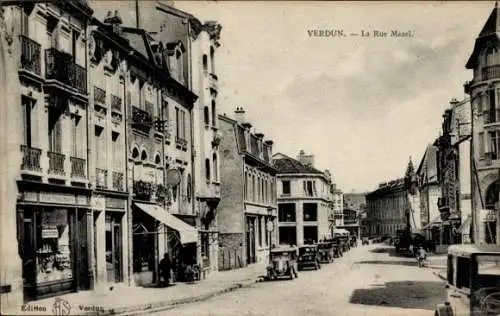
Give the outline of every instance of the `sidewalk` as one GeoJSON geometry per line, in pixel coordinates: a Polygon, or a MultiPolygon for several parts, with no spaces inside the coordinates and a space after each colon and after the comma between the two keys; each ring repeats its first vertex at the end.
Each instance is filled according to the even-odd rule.
{"type": "Polygon", "coordinates": [[[58,299],[62,299],[64,303],[70,303],[66,307],[70,307],[69,315],[115,315],[119,314],[130,315],[146,311],[169,309],[177,305],[195,302],[203,300],[244,287],[248,287],[259,281],[259,277],[265,274],[265,264],[254,264],[250,266],[235,270],[220,272],[213,272],[204,280],[192,284],[184,283],[177,283],[167,288],[153,288],[129,287],[122,285],[117,286],[114,290],[103,293],[96,291],[83,291],[35,301],[17,311],[4,311],[11,315],[54,315],[53,306],[58,299]]]}
{"type": "Polygon", "coordinates": [[[430,255],[427,260],[428,262],[427,267],[433,269],[437,269],[441,270],[442,269],[446,270],[447,266],[447,255],[445,254],[441,254],[439,255],[430,255]]]}

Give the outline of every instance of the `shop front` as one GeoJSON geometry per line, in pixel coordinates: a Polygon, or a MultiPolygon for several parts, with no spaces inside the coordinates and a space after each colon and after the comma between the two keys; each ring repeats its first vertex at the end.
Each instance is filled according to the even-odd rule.
{"type": "Polygon", "coordinates": [[[89,195],[80,194],[47,192],[24,192],[22,201],[18,202],[17,213],[19,253],[22,260],[22,274],[24,286],[24,296],[26,301],[52,296],[74,291],[90,289],[93,279],[89,263],[88,223],[90,216],[89,195]]]}
{"type": "Polygon", "coordinates": [[[135,284],[139,286],[147,286],[153,284],[158,283],[158,265],[165,253],[168,253],[172,262],[173,272],[178,281],[182,281],[183,273],[187,266],[193,267],[196,263],[198,232],[195,227],[188,224],[177,218],[156,204],[134,203],[133,210],[133,226],[132,230],[133,238],[133,259],[134,265],[133,269],[135,284]]]}

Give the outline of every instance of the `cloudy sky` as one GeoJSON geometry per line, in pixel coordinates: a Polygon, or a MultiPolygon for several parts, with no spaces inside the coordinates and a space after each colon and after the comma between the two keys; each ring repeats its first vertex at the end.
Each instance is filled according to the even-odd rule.
{"type": "Polygon", "coordinates": [[[302,149],[315,155],[317,169],[331,169],[338,186],[345,192],[372,190],[380,183],[403,176],[409,157],[418,165],[427,144],[439,135],[443,111],[448,105],[451,98],[464,99],[463,82],[471,79],[472,73],[464,66],[472,50],[475,39],[494,6],[494,2],[438,2],[400,3],[329,2],[305,3],[213,2],[175,1],[175,7],[192,13],[202,20],[218,20],[222,25],[222,46],[218,52],[216,67],[220,82],[219,107],[221,113],[232,114],[236,106],[243,106],[256,131],[275,141],[274,151],[294,156],[302,149]],[[310,37],[307,31],[314,29],[339,29],[347,33],[366,31],[413,31],[412,38],[310,37]]]}

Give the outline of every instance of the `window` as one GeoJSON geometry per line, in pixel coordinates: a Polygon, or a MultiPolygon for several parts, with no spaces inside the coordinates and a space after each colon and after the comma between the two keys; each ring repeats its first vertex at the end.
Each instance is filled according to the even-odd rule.
{"type": "Polygon", "coordinates": [[[21,27],[20,34],[28,37],[29,35],[29,15],[27,11],[26,12],[27,8],[23,7],[21,7],[21,27]]]}
{"type": "Polygon", "coordinates": [[[185,111],[181,111],[181,115],[182,129],[182,137],[184,140],[188,140],[187,139],[186,135],[188,134],[187,131],[188,125],[187,127],[186,120],[186,115],[185,111]]]}
{"type": "Polygon", "coordinates": [[[187,184],[186,192],[188,200],[188,202],[191,202],[192,194],[192,179],[190,174],[188,174],[187,177],[186,186],[187,184]]]}
{"type": "Polygon", "coordinates": [[[280,244],[289,245],[297,245],[297,234],[296,227],[279,227],[279,242],[280,244]]]}
{"type": "Polygon", "coordinates": [[[296,220],[296,214],[295,203],[283,203],[278,205],[278,216],[279,222],[295,222],[296,220]]]}
{"type": "Polygon", "coordinates": [[[213,173],[214,177],[214,181],[218,181],[218,170],[217,155],[215,152],[213,155],[213,168],[214,172],[213,173]]]}
{"type": "Polygon", "coordinates": [[[245,172],[244,187],[244,196],[245,200],[248,200],[248,186],[249,188],[248,181],[249,181],[248,178],[248,174],[249,173],[245,172]]]}
{"type": "Polygon", "coordinates": [[[72,154],[71,152],[72,157],[80,157],[79,152],[79,148],[84,144],[80,144],[79,139],[79,124],[81,117],[76,115],[71,114],[71,125],[72,123],[71,130],[72,150],[72,154]]]}
{"type": "Polygon", "coordinates": [[[255,201],[256,199],[256,188],[255,175],[252,175],[252,201],[255,201]]]}
{"type": "Polygon", "coordinates": [[[72,39],[71,46],[72,44],[71,50],[73,61],[76,62],[77,60],[77,54],[78,50],[77,46],[78,42],[79,34],[76,30],[72,30],[71,33],[72,37],[71,41],[72,39]]]}
{"type": "Polygon", "coordinates": [[[117,171],[121,171],[123,166],[122,164],[121,145],[121,141],[120,134],[116,132],[112,132],[112,137],[111,135],[112,143],[112,153],[114,168],[117,171]]]}
{"type": "Polygon", "coordinates": [[[215,73],[215,63],[214,48],[212,45],[210,48],[210,56],[211,68],[211,72],[214,73],[215,73]]]}
{"type": "Polygon", "coordinates": [[[205,171],[206,181],[210,181],[210,161],[207,157],[205,160],[205,171]]]}
{"type": "Polygon", "coordinates": [[[457,257],[457,266],[456,283],[456,287],[459,288],[470,288],[470,259],[462,257],[457,257]]]}
{"type": "Polygon", "coordinates": [[[62,139],[61,141],[62,135],[61,131],[60,110],[53,108],[49,108],[48,123],[49,148],[49,151],[52,152],[61,153],[61,145],[62,139]]]}
{"type": "Polygon", "coordinates": [[[290,181],[287,180],[283,180],[282,183],[282,193],[283,195],[287,195],[291,194],[291,188],[290,181]]]}
{"type": "Polygon", "coordinates": [[[306,221],[317,221],[317,204],[315,203],[304,203],[303,206],[303,220],[306,221]]]}
{"type": "Polygon", "coordinates": [[[210,123],[209,117],[210,118],[209,110],[208,106],[205,106],[204,109],[204,122],[207,127],[210,123]]]}
{"type": "Polygon", "coordinates": [[[265,217],[264,219],[264,223],[265,233],[264,231],[265,237],[265,242],[266,246],[269,246],[269,234],[267,230],[268,223],[269,221],[268,217],[265,217]]]}
{"type": "Polygon", "coordinates": [[[31,120],[32,116],[31,114],[33,102],[29,99],[25,97],[22,97],[22,105],[23,117],[22,115],[23,123],[23,133],[24,143],[27,147],[31,147],[32,145],[32,122],[31,120]]]}
{"type": "Polygon", "coordinates": [[[303,232],[304,244],[310,244],[317,243],[318,239],[318,230],[317,226],[304,226],[303,228],[303,232]]]}
{"type": "Polygon", "coordinates": [[[212,100],[211,108],[212,120],[212,126],[215,127],[216,127],[216,104],[215,100],[212,100]]]}
{"type": "Polygon", "coordinates": [[[488,276],[489,282],[498,282],[498,278],[500,277],[500,256],[496,255],[479,255],[476,257],[478,268],[477,272],[478,276],[488,276]]]}
{"type": "Polygon", "coordinates": [[[315,181],[305,181],[303,182],[304,188],[304,192],[305,196],[309,196],[310,197],[314,196],[316,192],[315,187],[315,181]]]}
{"type": "Polygon", "coordinates": [[[205,75],[207,74],[208,70],[208,57],[205,53],[202,58],[203,66],[203,70],[205,75]]]}
{"type": "Polygon", "coordinates": [[[489,132],[490,140],[490,145],[491,159],[496,160],[496,159],[500,159],[500,131],[491,131],[493,132],[489,132]]]}

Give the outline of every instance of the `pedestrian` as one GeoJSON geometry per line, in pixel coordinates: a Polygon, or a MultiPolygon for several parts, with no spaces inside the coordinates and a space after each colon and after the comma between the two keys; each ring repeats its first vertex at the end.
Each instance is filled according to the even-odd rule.
{"type": "Polygon", "coordinates": [[[163,277],[163,282],[160,281],[160,284],[164,286],[168,286],[169,285],[171,270],[172,266],[170,258],[168,253],[165,253],[163,259],[161,260],[159,266],[162,279],[163,277]]]}

